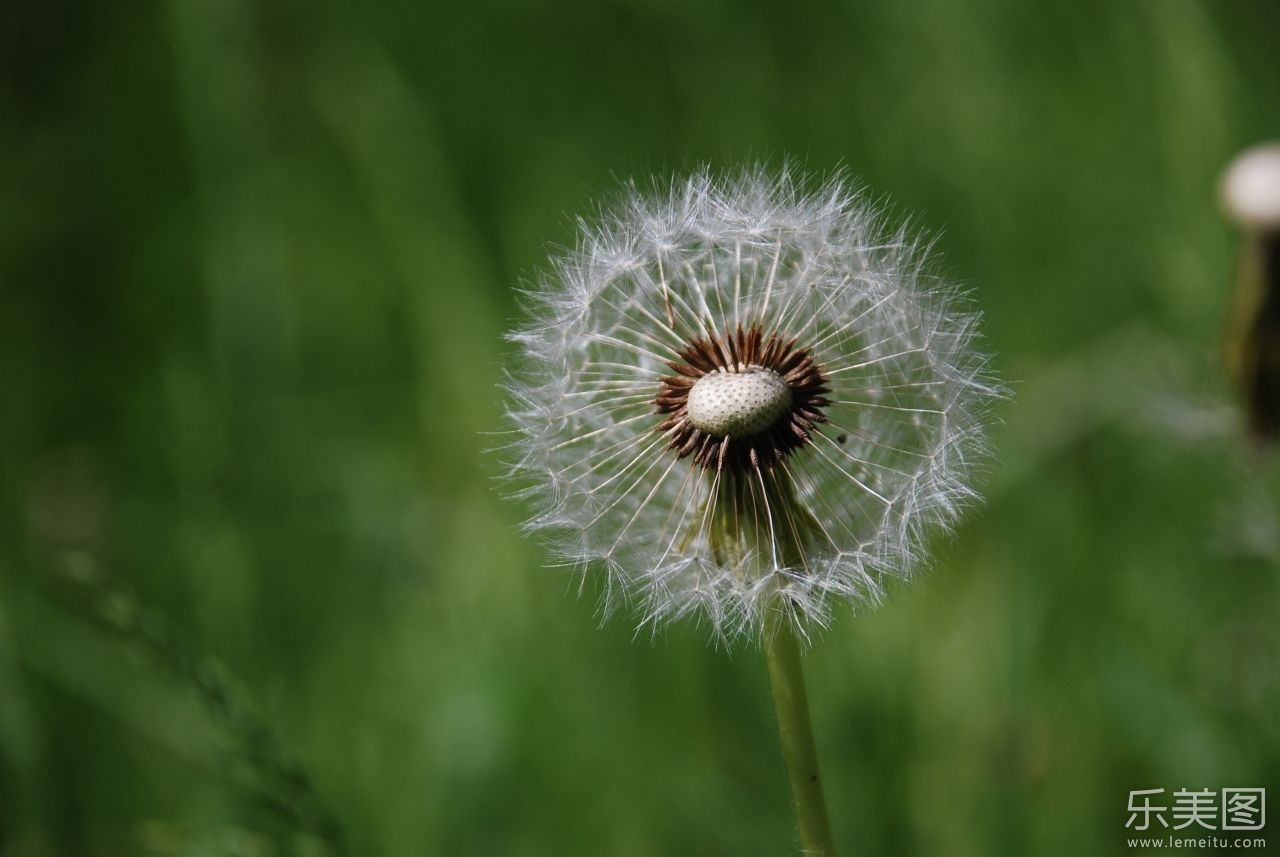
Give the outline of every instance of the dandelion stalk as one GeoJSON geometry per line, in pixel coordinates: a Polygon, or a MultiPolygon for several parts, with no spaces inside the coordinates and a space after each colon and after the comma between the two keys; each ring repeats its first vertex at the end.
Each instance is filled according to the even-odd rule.
{"type": "MultiPolygon", "coordinates": [[[[802,646],[796,630],[797,617],[787,599],[782,575],[778,575],[773,607],[766,614],[762,638],[783,755],[788,773],[803,854],[818,857],[834,857],[835,853],[811,722],[801,654],[802,646]]],[[[713,550],[723,563],[735,556],[753,557],[762,575],[768,575],[770,562],[789,569],[807,567],[806,540],[820,533],[820,524],[798,503],[789,478],[779,475],[766,483],[762,495],[778,520],[775,528],[772,518],[757,528],[749,510],[750,493],[726,489],[719,507],[726,522],[748,520],[751,524],[717,528],[712,535],[713,550]]]]}
{"type": "Polygon", "coordinates": [[[834,857],[835,853],[810,717],[799,644],[792,621],[783,617],[771,622],[765,633],[764,644],[781,743],[791,785],[800,839],[804,854],[822,857],[834,857]]]}

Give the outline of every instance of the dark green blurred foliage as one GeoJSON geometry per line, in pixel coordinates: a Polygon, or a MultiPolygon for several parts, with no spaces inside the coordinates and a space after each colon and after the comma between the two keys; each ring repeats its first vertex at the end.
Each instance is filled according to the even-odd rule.
{"type": "Polygon", "coordinates": [[[1246,454],[1214,363],[1236,244],[1213,205],[1216,172],[1239,147],[1280,133],[1279,15],[1274,4],[1166,2],[825,4],[642,3],[542,4],[197,0],[128,4],[9,0],[0,10],[0,853],[25,856],[157,854],[556,855],[782,854],[795,837],[759,652],[716,652],[693,627],[635,640],[625,621],[598,630],[591,606],[513,530],[520,513],[495,492],[501,335],[516,312],[513,289],[616,179],[788,153],[818,172],[842,163],[937,237],[947,270],[972,287],[1015,400],[1002,410],[986,504],[941,548],[937,571],[875,615],[842,615],[807,660],[836,836],[858,854],[1061,855],[1122,853],[1129,789],[1280,785],[1279,526],[1275,468],[1246,454]],[[227,721],[208,682],[232,695],[227,721]]]}

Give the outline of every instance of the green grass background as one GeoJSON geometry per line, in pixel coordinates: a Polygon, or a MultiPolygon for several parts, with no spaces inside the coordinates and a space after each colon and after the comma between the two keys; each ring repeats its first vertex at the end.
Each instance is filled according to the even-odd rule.
{"type": "Polygon", "coordinates": [[[501,428],[502,333],[519,317],[512,289],[573,233],[570,218],[620,179],[789,155],[817,172],[842,164],[937,239],[947,272],[974,290],[998,369],[1016,393],[1000,410],[986,504],[938,546],[937,569],[874,615],[840,614],[806,661],[835,832],[847,855],[1122,855],[1128,790],[1268,786],[1280,801],[1280,524],[1273,467],[1243,450],[1216,359],[1238,244],[1216,209],[1215,177],[1239,148],[1280,132],[1280,6],[1261,2],[959,2],[797,4],[710,2],[468,3],[204,0],[126,3],[8,0],[0,9],[0,854],[41,855],[782,855],[796,846],[760,652],[715,650],[696,627],[636,639],[625,620],[598,629],[592,603],[513,530],[522,510],[498,498],[486,432],[501,428]]]}

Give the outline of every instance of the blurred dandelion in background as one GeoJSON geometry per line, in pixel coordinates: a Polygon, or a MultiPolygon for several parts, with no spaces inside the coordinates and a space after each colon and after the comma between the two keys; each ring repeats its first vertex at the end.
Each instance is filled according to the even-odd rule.
{"type": "Polygon", "coordinates": [[[1249,428],[1256,442],[1270,443],[1280,431],[1280,142],[1257,145],[1241,153],[1231,162],[1221,181],[1222,205],[1228,217],[1241,229],[1244,237],[1225,351],[1226,365],[1244,401],[1249,428]]]}

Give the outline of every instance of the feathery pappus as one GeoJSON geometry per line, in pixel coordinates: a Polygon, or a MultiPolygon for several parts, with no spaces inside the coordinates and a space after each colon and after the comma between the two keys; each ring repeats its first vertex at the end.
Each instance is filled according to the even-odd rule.
{"type": "Polygon", "coordinates": [[[881,600],[888,577],[908,578],[922,563],[923,540],[932,529],[950,524],[974,493],[971,481],[990,405],[1001,393],[974,341],[977,315],[964,310],[955,289],[925,271],[926,253],[902,231],[886,230],[879,213],[840,176],[818,183],[784,169],[751,168],[724,176],[705,170],[648,193],[631,184],[594,219],[581,221],[577,246],[554,257],[550,269],[526,290],[530,320],[512,336],[521,360],[508,374],[511,474],[521,495],[536,501],[528,529],[548,536],[560,560],[605,575],[604,611],[632,604],[648,626],[688,617],[706,622],[720,639],[762,632],[772,611],[802,631],[823,625],[841,599],[868,606],[881,600]]]}

